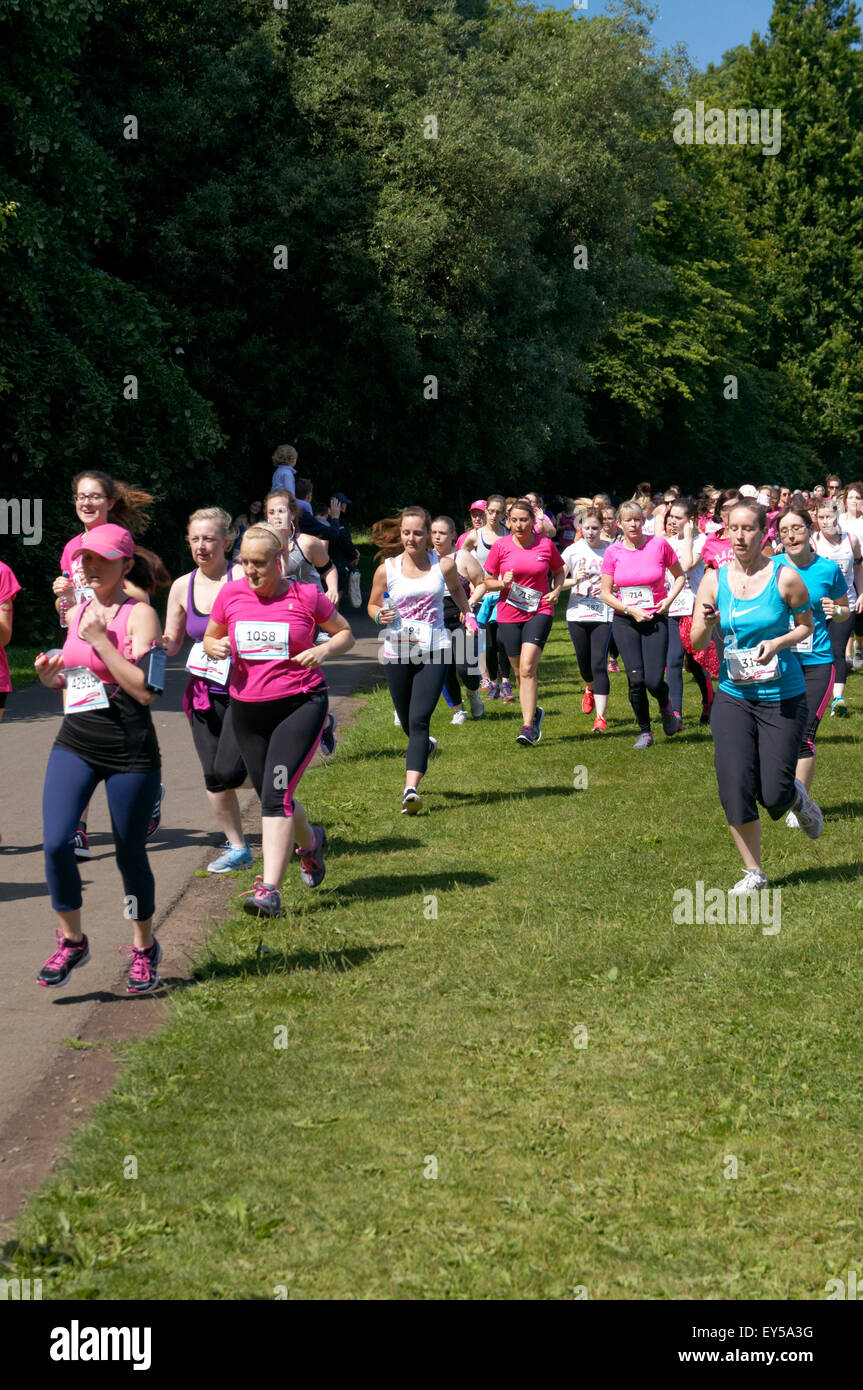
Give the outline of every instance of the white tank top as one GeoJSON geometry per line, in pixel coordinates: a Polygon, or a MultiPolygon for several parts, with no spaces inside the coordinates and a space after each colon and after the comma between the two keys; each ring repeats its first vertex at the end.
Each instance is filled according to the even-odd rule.
{"type": "Polygon", "coordinates": [[[451,648],[450,635],[444,625],[443,599],[447,589],[438,554],[432,551],[427,553],[430,563],[430,570],[416,578],[408,578],[402,574],[403,553],[385,560],[386,585],[389,596],[389,605],[398,609],[402,634],[392,634],[387,628],[384,643],[384,654],[391,657],[402,653],[407,643],[432,652],[451,648]]]}
{"type": "Polygon", "coordinates": [[[846,585],[849,603],[853,609],[857,596],[854,580],[854,556],[852,546],[847,534],[843,534],[840,544],[834,547],[826,543],[823,536],[819,532],[813,539],[813,547],[817,553],[823,557],[834,561],[841,568],[846,585]]]}

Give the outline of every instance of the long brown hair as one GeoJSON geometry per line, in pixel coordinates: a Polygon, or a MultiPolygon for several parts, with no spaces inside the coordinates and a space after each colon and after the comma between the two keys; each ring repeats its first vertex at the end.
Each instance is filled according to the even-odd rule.
{"type": "Polygon", "coordinates": [[[378,547],[374,558],[376,563],[401,553],[404,549],[401,539],[401,527],[405,516],[418,516],[423,518],[426,531],[430,533],[431,519],[429,512],[421,506],[408,506],[397,516],[384,518],[374,523],[371,529],[372,540],[378,547]]]}
{"type": "Polygon", "coordinates": [[[92,478],[101,484],[109,501],[108,514],[109,522],[123,527],[134,534],[140,534],[147,530],[151,521],[149,509],[154,500],[152,495],[127,483],[115,479],[100,470],[86,469],[77,474],[72,481],[73,492],[76,491],[82,479],[92,478]]]}

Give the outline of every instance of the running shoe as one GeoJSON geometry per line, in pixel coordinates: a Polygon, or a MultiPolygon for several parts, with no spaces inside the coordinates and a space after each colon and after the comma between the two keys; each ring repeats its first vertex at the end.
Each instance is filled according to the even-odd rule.
{"type": "Polygon", "coordinates": [[[588,714],[592,713],[595,706],[594,693],[592,689],[588,687],[585,691],[582,701],[581,709],[583,713],[588,714]]]}
{"type": "Polygon", "coordinates": [[[247,913],[275,917],[281,915],[281,899],[279,889],[264,883],[261,875],[255,877],[254,888],[240,895],[244,899],[243,908],[247,913]]]}
{"type": "Polygon", "coordinates": [[[92,859],[92,853],[89,847],[89,842],[86,830],[79,827],[74,836],[74,854],[76,858],[87,860],[92,859]]]}
{"type": "Polygon", "coordinates": [[[416,789],[412,788],[406,788],[403,794],[401,810],[402,814],[407,814],[412,815],[418,813],[422,806],[422,800],[420,795],[416,789]]]}
{"type": "Polygon", "coordinates": [[[466,722],[468,717],[467,713],[463,708],[455,713],[451,721],[452,725],[462,725],[466,722]]]}
{"type": "Polygon", "coordinates": [[[300,859],[300,872],[303,883],[309,887],[318,887],[325,875],[325,865],[322,852],[326,841],[326,832],[322,826],[318,825],[312,827],[315,837],[314,846],[305,850],[296,845],[296,852],[300,859]]]}
{"type": "Polygon", "coordinates": [[[703,701],[702,706],[702,711],[699,722],[702,725],[710,725],[710,718],[711,704],[703,701]]]}
{"type": "Polygon", "coordinates": [[[523,725],[517,737],[517,742],[526,746],[534,746],[539,740],[539,736],[535,726],[523,725]]]}
{"type": "Polygon", "coordinates": [[[217,874],[225,873],[249,867],[255,862],[248,845],[238,848],[233,846],[228,843],[226,847],[216,860],[207,866],[207,872],[217,874]]]}
{"type": "Polygon", "coordinates": [[[484,717],[485,712],[484,704],[478,692],[468,692],[468,700],[472,717],[476,719],[484,717]]]}
{"type": "Polygon", "coordinates": [[[863,648],[855,647],[852,660],[852,668],[855,672],[863,670],[863,648]]]}
{"type": "Polygon", "coordinates": [[[90,959],[88,938],[84,934],[80,942],[69,941],[58,927],[56,934],[58,948],[47,960],[37,976],[37,983],[45,987],[54,988],[62,987],[67,983],[73,969],[87,964],[90,959]]]}
{"type": "Polygon", "coordinates": [[[843,697],[839,696],[834,698],[831,705],[830,716],[849,717],[849,711],[846,703],[843,697]]]}
{"type": "Polygon", "coordinates": [[[785,819],[785,823],[788,828],[795,829],[800,828],[800,823],[796,815],[793,811],[789,811],[785,819]]]}
{"type": "Polygon", "coordinates": [[[813,839],[819,838],[823,831],[824,819],[820,808],[811,799],[800,781],[795,778],[795,787],[799,796],[793,808],[798,818],[800,826],[809,837],[813,839]]]}
{"type": "Polygon", "coordinates": [[[654,745],[654,738],[651,732],[642,732],[633,746],[637,749],[645,749],[654,745]]]}
{"type": "Polygon", "coordinates": [[[438,740],[434,737],[429,735],[429,751],[428,755],[430,759],[438,753],[438,740]]]}
{"type": "Polygon", "coordinates": [[[760,871],[747,870],[744,875],[728,892],[728,896],[734,896],[743,895],[766,888],[768,884],[767,876],[760,871]]]}
{"type": "Polygon", "coordinates": [[[164,785],[160,785],[160,791],[159,796],[154,806],[147,829],[145,839],[150,839],[157,831],[161,822],[162,812],[166,791],[164,785]]]}
{"type": "Polygon", "coordinates": [[[538,743],[541,738],[541,732],[545,714],[544,708],[537,705],[535,713],[534,726],[536,733],[536,742],[538,743]]]}
{"type": "Polygon", "coordinates": [[[508,679],[503,679],[500,684],[500,699],[504,702],[512,702],[515,698],[513,694],[511,683],[508,679]]]}
{"type": "Polygon", "coordinates": [[[486,692],[491,688],[492,682],[488,676],[483,676],[480,681],[479,690],[481,692],[486,692]]]}
{"type": "Polygon", "coordinates": [[[333,713],[329,713],[325,727],[320,740],[320,748],[326,757],[332,757],[336,749],[335,736],[335,730],[338,723],[337,716],[333,713]]]}
{"type": "Polygon", "coordinates": [[[401,722],[397,711],[394,711],[394,727],[401,727],[401,722]]]}
{"type": "Polygon", "coordinates": [[[134,946],[123,946],[119,948],[120,953],[130,955],[132,959],[126,990],[129,994],[144,994],[157,988],[160,982],[157,967],[162,958],[162,949],[158,941],[148,948],[138,948],[134,946]]]}
{"type": "Polygon", "coordinates": [[[682,721],[679,715],[669,703],[660,712],[663,731],[668,737],[672,737],[680,732],[682,728],[682,721]]]}
{"type": "Polygon", "coordinates": [[[616,659],[613,658],[608,660],[607,665],[607,673],[611,674],[615,674],[619,673],[619,667],[616,659]]]}
{"type": "Polygon", "coordinates": [[[601,716],[596,715],[593,724],[592,732],[597,733],[595,732],[603,733],[607,731],[607,720],[601,716]]]}
{"type": "Polygon", "coordinates": [[[498,682],[492,680],[486,688],[486,700],[495,700],[500,698],[500,686],[498,682]]]}

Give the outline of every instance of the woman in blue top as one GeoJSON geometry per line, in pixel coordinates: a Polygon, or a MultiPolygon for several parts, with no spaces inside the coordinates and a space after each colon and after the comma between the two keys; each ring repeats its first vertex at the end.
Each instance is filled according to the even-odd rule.
{"type": "Polygon", "coordinates": [[[711,715],[715,767],[721,803],[745,868],[744,876],[730,892],[741,895],[768,886],[761,865],[758,801],[775,821],[793,809],[805,833],[816,839],[823,830],[823,816],[794,774],[807,717],[805,682],[798,655],[790,648],[812,636],[813,624],[809,594],[800,575],[788,565],[777,567],[762,554],[766,530],[766,510],[755,503],[737,503],[729,513],[727,528],[735,556],[719,570],[707,569],[697,592],[691,632],[692,648],[702,650],[709,644],[712,627],[719,620],[724,641],[724,654],[711,715]]]}
{"type": "MultiPolygon", "coordinates": [[[[811,520],[806,509],[791,506],[785,509],[777,519],[778,538],[785,551],[773,557],[774,566],[788,565],[800,574],[808,590],[812,606],[814,625],[813,633],[795,648],[803,669],[807,707],[807,720],[798,756],[796,775],[807,791],[811,788],[815,765],[815,738],[833,688],[835,671],[829,621],[844,625],[850,617],[846,580],[837,562],[816,554],[810,543],[811,520]]],[[[796,829],[800,823],[794,811],[789,811],[785,824],[796,829]]]]}

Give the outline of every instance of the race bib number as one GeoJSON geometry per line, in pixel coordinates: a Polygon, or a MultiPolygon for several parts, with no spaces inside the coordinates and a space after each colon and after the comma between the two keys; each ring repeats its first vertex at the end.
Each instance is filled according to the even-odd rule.
{"type": "Polygon", "coordinates": [[[603,621],[605,612],[605,606],[601,598],[578,595],[568,615],[573,621],[603,621]]]}
{"type": "Polygon", "coordinates": [[[186,665],[186,670],[196,677],[208,680],[221,685],[225,684],[228,678],[231,661],[229,656],[219,660],[210,657],[204,649],[203,642],[198,640],[192,647],[186,665]]]}
{"type": "MultiPolygon", "coordinates": [[[[814,631],[804,639],[793,646],[792,650],[799,653],[812,654],[813,650],[814,631]]],[[[789,631],[798,625],[792,616],[789,620],[789,631]]]]}
{"type": "Polygon", "coordinates": [[[103,682],[87,667],[76,667],[65,671],[64,714],[75,714],[108,708],[109,701],[103,682]]]}
{"type": "Polygon", "coordinates": [[[403,642],[410,646],[419,647],[426,649],[431,648],[433,628],[431,623],[427,621],[402,619],[399,636],[403,642]]]}
{"type": "Polygon", "coordinates": [[[725,658],[728,675],[732,682],[742,684],[763,683],[779,679],[778,658],[775,653],[767,663],[760,663],[754,658],[758,648],[728,650],[730,649],[725,647],[725,658]]]}
{"type": "Polygon", "coordinates": [[[526,612],[533,612],[537,610],[542,597],[541,591],[512,582],[506,601],[512,606],[526,612]]]}
{"type": "Polygon", "coordinates": [[[234,639],[238,657],[247,662],[254,661],[289,660],[289,624],[285,622],[262,623],[254,622],[237,622],[234,631],[234,639]]]}
{"type": "Polygon", "coordinates": [[[652,612],[656,607],[652,588],[648,586],[625,586],[620,589],[620,598],[625,606],[639,608],[643,611],[652,612]]]}
{"type": "Polygon", "coordinates": [[[91,586],[83,585],[76,585],[75,590],[75,600],[77,604],[82,604],[90,600],[95,599],[95,593],[91,586]]]}
{"type": "Polygon", "coordinates": [[[691,589],[686,586],[677,596],[673,601],[668,611],[670,616],[675,617],[681,617],[691,615],[694,609],[695,596],[691,589]]]}

